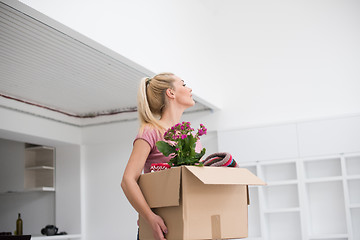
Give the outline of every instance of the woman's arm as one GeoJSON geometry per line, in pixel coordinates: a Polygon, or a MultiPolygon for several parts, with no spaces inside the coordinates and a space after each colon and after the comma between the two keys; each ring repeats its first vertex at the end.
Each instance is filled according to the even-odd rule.
{"type": "Polygon", "coordinates": [[[132,152],[125,170],[121,184],[121,186],[127,198],[136,211],[149,223],[153,230],[153,234],[156,239],[165,239],[163,233],[167,233],[167,229],[161,217],[153,213],[146,201],[143,195],[137,182],[139,177],[140,177],[141,173],[151,149],[149,144],[145,140],[137,139],[134,143],[132,152]]]}

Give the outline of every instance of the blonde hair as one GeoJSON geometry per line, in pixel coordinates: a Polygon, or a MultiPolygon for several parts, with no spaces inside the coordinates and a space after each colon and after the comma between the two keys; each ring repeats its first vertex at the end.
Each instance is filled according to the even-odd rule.
{"type": "Polygon", "coordinates": [[[173,73],[164,72],[156,75],[151,78],[147,77],[142,79],[141,80],[138,93],[138,112],[141,126],[140,131],[142,131],[147,124],[157,129],[162,132],[165,128],[160,124],[159,119],[162,115],[163,111],[166,106],[167,102],[166,97],[166,90],[173,87],[173,83],[175,80],[173,73]]]}

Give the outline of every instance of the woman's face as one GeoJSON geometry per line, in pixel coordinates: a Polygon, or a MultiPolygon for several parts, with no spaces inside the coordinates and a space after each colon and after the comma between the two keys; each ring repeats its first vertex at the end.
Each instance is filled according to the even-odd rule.
{"type": "Polygon", "coordinates": [[[182,105],[183,105],[187,108],[192,106],[196,103],[195,102],[192,97],[192,89],[186,86],[185,82],[180,78],[176,76],[175,77],[174,88],[175,100],[182,105]]]}

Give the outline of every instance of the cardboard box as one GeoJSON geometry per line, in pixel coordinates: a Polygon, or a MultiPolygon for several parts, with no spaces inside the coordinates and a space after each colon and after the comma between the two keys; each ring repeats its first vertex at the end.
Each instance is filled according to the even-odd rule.
{"type": "MultiPolygon", "coordinates": [[[[163,218],[168,229],[167,240],[180,239],[192,240],[193,239],[230,239],[247,237],[248,233],[248,207],[249,199],[247,185],[266,185],[263,181],[246,169],[240,168],[182,166],[156,172],[144,174],[139,178],[139,185],[147,202],[154,212],[163,218]]],[[[139,225],[140,229],[140,240],[146,240],[153,239],[152,231],[145,220],[140,217],[139,225]]]]}

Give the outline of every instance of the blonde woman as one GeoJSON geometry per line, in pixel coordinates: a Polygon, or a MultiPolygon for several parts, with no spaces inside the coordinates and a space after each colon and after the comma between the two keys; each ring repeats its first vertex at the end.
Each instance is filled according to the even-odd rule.
{"type": "Polygon", "coordinates": [[[186,86],[183,80],[177,76],[171,73],[162,73],[150,78],[145,78],[141,80],[138,95],[138,110],[141,126],[133,144],[133,149],[124,172],[121,186],[127,198],[136,211],[144,218],[152,229],[154,238],[157,239],[165,239],[164,234],[167,234],[167,228],[162,218],[151,211],[137,183],[137,181],[142,172],[146,173],[150,172],[150,167],[152,163],[157,163],[168,162],[171,157],[166,157],[157,150],[155,143],[160,140],[164,140],[163,135],[167,129],[180,122],[184,110],[194,105],[195,103],[192,97],[192,89],[186,86]]]}

